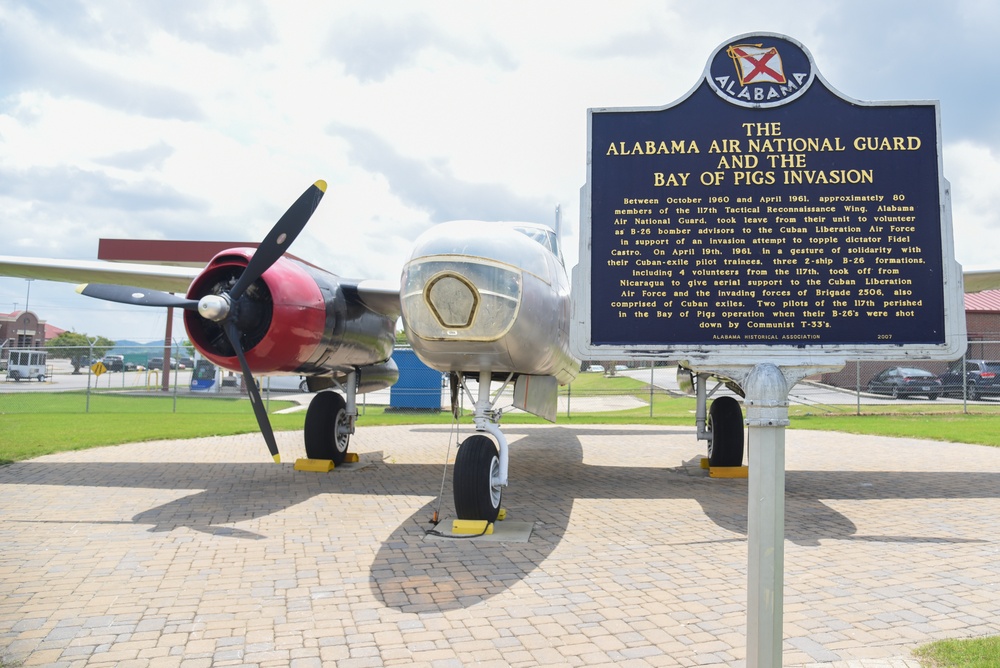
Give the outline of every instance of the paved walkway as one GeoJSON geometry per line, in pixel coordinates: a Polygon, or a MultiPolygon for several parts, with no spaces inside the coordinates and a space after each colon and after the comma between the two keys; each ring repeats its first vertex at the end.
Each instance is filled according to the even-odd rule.
{"type": "MultiPolygon", "coordinates": [[[[511,427],[513,482],[504,501],[512,519],[535,523],[529,543],[445,542],[425,539],[448,446],[448,430],[436,427],[361,427],[352,444],[366,467],[323,474],[294,472],[290,464],[272,465],[259,435],[137,444],[60,454],[0,468],[0,656],[5,664],[60,666],[390,666],[531,665],[738,666],[745,665],[746,481],[706,479],[694,465],[702,450],[688,427],[511,427]]],[[[916,667],[909,651],[928,640],[1000,633],[1000,543],[994,527],[1000,514],[1000,449],[912,440],[788,431],[784,665],[832,668],[916,667]]],[[[300,432],[277,435],[286,462],[303,455],[300,432]]],[[[450,483],[442,513],[451,514],[450,483]]]]}

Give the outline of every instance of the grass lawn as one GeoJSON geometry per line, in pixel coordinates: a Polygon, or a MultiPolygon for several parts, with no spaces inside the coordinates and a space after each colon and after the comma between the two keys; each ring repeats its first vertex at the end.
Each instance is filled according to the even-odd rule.
{"type": "Polygon", "coordinates": [[[969,443],[993,446],[1000,446],[1000,424],[996,410],[965,414],[960,412],[950,413],[913,413],[891,414],[868,413],[860,415],[832,416],[806,415],[801,416],[791,415],[791,428],[842,432],[846,433],[901,437],[969,443]]]}
{"type": "Polygon", "coordinates": [[[914,654],[926,668],[994,668],[1000,665],[1000,637],[982,638],[938,641],[918,648],[914,654]]]}
{"type": "MultiPolygon", "coordinates": [[[[150,397],[116,396],[92,392],[88,413],[85,392],[63,393],[20,393],[12,400],[10,395],[0,395],[0,465],[56,452],[132,442],[168,439],[179,439],[254,432],[258,429],[249,401],[234,398],[204,399],[178,396],[175,413],[173,397],[154,396],[150,397]]],[[[276,430],[302,429],[304,418],[303,414],[271,415],[272,424],[276,430]]],[[[270,411],[295,405],[289,402],[270,401],[270,411]]]]}
{"type": "MultiPolygon", "coordinates": [[[[257,425],[246,399],[179,396],[124,396],[107,393],[91,393],[89,413],[84,392],[56,393],[22,393],[0,395],[0,464],[61,451],[142,441],[257,432],[257,425]]],[[[813,408],[798,406],[790,407],[791,429],[808,429],[950,441],[1000,446],[999,406],[977,406],[974,413],[962,414],[960,405],[899,405],[865,407],[865,414],[816,414],[813,408]]],[[[618,411],[558,415],[559,424],[647,424],[693,426],[696,403],[692,397],[675,397],[660,393],[653,395],[651,416],[650,405],[618,411]]],[[[568,399],[599,395],[633,396],[647,403],[650,397],[648,384],[625,376],[606,378],[603,374],[583,373],[571,386],[568,399]]],[[[388,413],[381,407],[365,407],[359,426],[425,423],[447,424],[452,420],[450,414],[388,413]]],[[[274,430],[302,430],[305,411],[282,415],[274,412],[294,404],[273,399],[268,403],[274,430]]],[[[504,424],[545,423],[538,417],[518,412],[505,414],[504,424]]]]}

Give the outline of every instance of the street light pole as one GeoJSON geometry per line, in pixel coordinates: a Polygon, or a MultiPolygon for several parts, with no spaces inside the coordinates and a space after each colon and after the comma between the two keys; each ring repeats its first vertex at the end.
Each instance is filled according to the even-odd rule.
{"type": "MultiPolygon", "coordinates": [[[[27,286],[27,292],[24,312],[25,312],[26,317],[29,311],[30,299],[30,284],[34,279],[30,278],[26,278],[27,286]]],[[[28,347],[33,349],[36,345],[35,336],[37,333],[37,317],[36,319],[36,325],[33,332],[30,336],[30,342],[28,347]]],[[[27,320],[27,317],[24,319],[27,320]]]]}

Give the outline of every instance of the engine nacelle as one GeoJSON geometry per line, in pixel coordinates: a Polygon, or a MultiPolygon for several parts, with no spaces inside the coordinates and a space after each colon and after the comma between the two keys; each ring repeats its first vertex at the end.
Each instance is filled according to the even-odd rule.
{"type": "MultiPolygon", "coordinates": [[[[242,334],[242,344],[249,368],[256,374],[280,373],[339,376],[356,366],[379,364],[391,357],[394,342],[395,318],[373,312],[360,304],[347,304],[338,277],[282,256],[245,292],[237,318],[242,334]]],[[[232,288],[246,267],[254,251],[248,248],[237,248],[218,254],[192,283],[188,291],[188,298],[197,299],[210,294],[221,295],[232,288]]],[[[196,311],[184,311],[185,325],[191,341],[204,356],[218,366],[233,370],[240,370],[239,362],[220,324],[201,317],[196,311]]]]}

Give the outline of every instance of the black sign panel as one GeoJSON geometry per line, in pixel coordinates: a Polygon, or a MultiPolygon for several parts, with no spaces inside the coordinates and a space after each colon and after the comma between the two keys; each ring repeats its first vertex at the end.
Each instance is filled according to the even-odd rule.
{"type": "Polygon", "coordinates": [[[810,56],[796,42],[774,35],[755,36],[719,47],[710,60],[704,81],[681,102],[663,109],[590,110],[590,343],[596,346],[769,345],[942,345],[946,339],[938,110],[936,103],[866,104],[844,99],[815,74],[810,56]]]}

